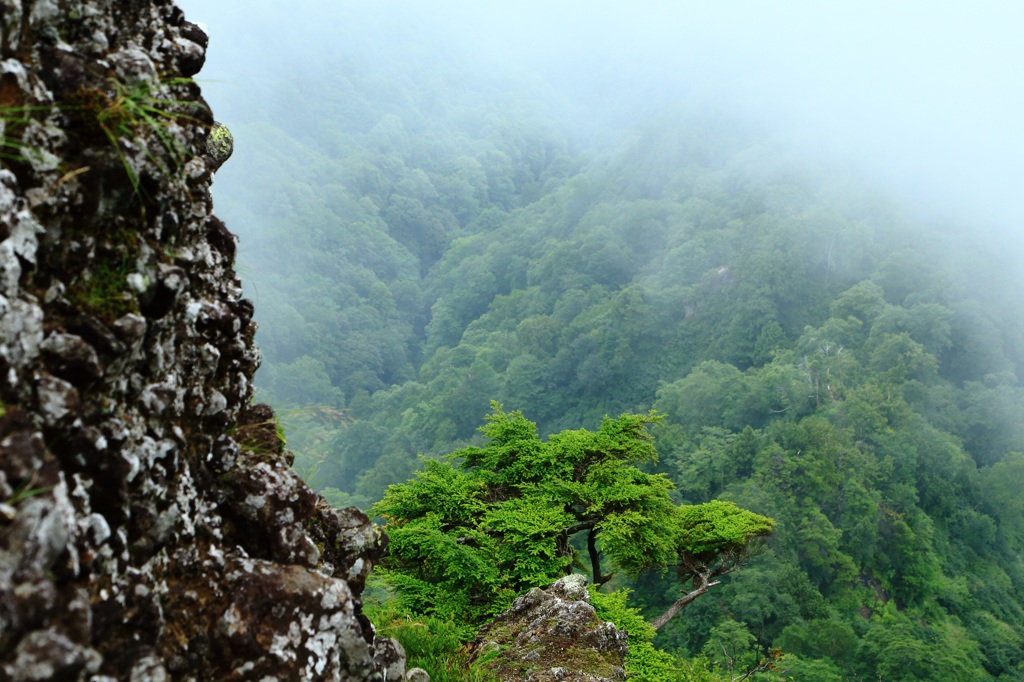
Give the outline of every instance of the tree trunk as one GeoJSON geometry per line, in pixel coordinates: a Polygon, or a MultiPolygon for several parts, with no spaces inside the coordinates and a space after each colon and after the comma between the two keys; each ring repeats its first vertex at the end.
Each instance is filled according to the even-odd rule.
{"type": "Polygon", "coordinates": [[[602,576],[600,565],[600,557],[596,547],[596,539],[597,531],[591,527],[588,533],[587,544],[588,550],[592,565],[592,584],[599,587],[610,580],[612,574],[602,576]]]}
{"type": "Polygon", "coordinates": [[[658,629],[665,624],[686,606],[700,596],[707,592],[709,588],[720,583],[720,581],[708,582],[709,574],[701,574],[697,576],[700,583],[696,588],[677,601],[671,606],[660,616],[651,622],[652,627],[658,629]]]}
{"type": "MultiPolygon", "coordinates": [[[[573,552],[569,542],[569,536],[564,530],[557,538],[556,546],[557,555],[559,556],[572,557],[573,552]]],[[[573,565],[571,561],[566,564],[564,571],[565,575],[571,574],[573,569],[573,565]]]]}

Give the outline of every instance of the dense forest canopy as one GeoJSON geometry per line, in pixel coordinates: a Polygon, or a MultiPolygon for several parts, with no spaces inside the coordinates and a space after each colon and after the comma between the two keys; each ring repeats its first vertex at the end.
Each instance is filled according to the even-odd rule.
{"type": "MultiPolygon", "coordinates": [[[[915,36],[896,32],[909,8],[886,13],[894,38],[870,52],[859,42],[876,30],[871,9],[842,15],[846,32],[825,21],[827,12],[736,18],[734,36],[723,38],[727,17],[715,12],[659,23],[644,43],[649,6],[605,20],[579,14],[577,30],[558,33],[570,10],[555,10],[528,42],[529,15],[503,15],[504,33],[489,33],[484,10],[388,6],[353,3],[325,15],[333,21],[234,26],[210,8],[189,15],[211,23],[214,106],[236,136],[236,156],[216,177],[217,210],[241,237],[239,258],[257,310],[264,363],[256,384],[284,416],[299,470],[334,503],[369,507],[432,458],[485,443],[477,427],[491,400],[528,415],[542,436],[600,425],[603,416],[656,409],[665,419],[651,430],[661,459],[647,471],[670,479],[676,505],[725,500],[777,521],[766,552],[658,631],[655,643],[673,654],[758,658],[779,646],[795,679],[1024,680],[1024,504],[1024,305],[1020,298],[1019,197],[1008,191],[1021,176],[1007,160],[1021,157],[1020,102],[986,72],[962,88],[952,79],[984,54],[997,62],[1006,57],[994,6],[970,18],[923,9],[915,36]],[[273,67],[276,56],[255,48],[270,41],[304,40],[311,49],[273,67]],[[800,38],[796,50],[771,51],[756,25],[800,38]],[[954,28],[980,20],[989,29],[991,55],[954,28]],[[974,109],[988,114],[967,133],[952,124],[974,109]],[[932,83],[911,68],[925,57],[935,58],[932,83]],[[774,68],[796,74],[774,87],[760,78],[774,68]],[[858,59],[866,63],[845,81],[835,64],[858,59]],[[227,58],[221,26],[247,56],[227,58]],[[562,48],[586,46],[586,59],[561,60],[562,48]],[[932,50],[948,30],[952,57],[932,50]],[[687,47],[666,52],[673,26],[687,47]]],[[[633,601],[652,619],[678,597],[678,587],[643,574],[616,576],[606,588],[631,587],[633,601]]]]}

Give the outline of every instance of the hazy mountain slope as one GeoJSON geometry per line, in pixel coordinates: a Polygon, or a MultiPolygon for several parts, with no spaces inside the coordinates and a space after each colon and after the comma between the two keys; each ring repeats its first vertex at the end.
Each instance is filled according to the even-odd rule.
{"type": "MultiPolygon", "coordinates": [[[[542,84],[489,79],[455,59],[419,69],[414,45],[380,63],[353,61],[277,85],[324,92],[306,118],[285,120],[286,102],[270,102],[237,127],[239,165],[252,173],[218,178],[218,207],[236,224],[253,226],[241,256],[257,302],[265,364],[256,380],[270,400],[293,411],[290,438],[300,470],[335,499],[368,505],[417,466],[416,454],[441,455],[473,439],[490,399],[521,410],[545,432],[596,424],[602,415],[654,407],[668,415],[657,435],[662,463],[685,501],[726,498],[780,521],[771,551],[658,635],[667,649],[717,656],[721,646],[781,647],[800,658],[792,670],[812,679],[1017,679],[1021,651],[1024,515],[1015,493],[1024,478],[1022,303],[1010,251],[979,239],[970,225],[926,222],[840,163],[815,161],[769,131],[686,104],[624,127],[592,119],[582,133],[564,108],[552,106],[542,84]]],[[[655,611],[673,598],[641,579],[635,598],[655,611]]]]}

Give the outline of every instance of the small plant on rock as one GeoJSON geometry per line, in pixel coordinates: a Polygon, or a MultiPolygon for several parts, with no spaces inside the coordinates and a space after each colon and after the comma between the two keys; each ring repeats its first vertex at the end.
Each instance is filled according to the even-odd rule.
{"type": "Polygon", "coordinates": [[[32,121],[34,113],[49,111],[51,107],[16,106],[0,106],[0,160],[8,162],[29,163],[42,156],[41,150],[24,141],[22,136],[25,130],[32,121]]]}
{"type": "Polygon", "coordinates": [[[195,101],[161,98],[160,93],[173,86],[191,83],[191,79],[171,79],[154,84],[143,82],[130,86],[111,78],[106,89],[83,88],[75,92],[73,108],[81,114],[86,123],[96,126],[116,152],[136,195],[143,199],[143,192],[138,173],[128,159],[126,148],[133,142],[141,144],[148,159],[158,168],[160,173],[169,177],[180,170],[189,157],[189,152],[174,133],[173,125],[200,121],[186,111],[196,107],[195,101]],[[170,163],[165,163],[147,144],[144,138],[150,134],[157,138],[170,163]]]}

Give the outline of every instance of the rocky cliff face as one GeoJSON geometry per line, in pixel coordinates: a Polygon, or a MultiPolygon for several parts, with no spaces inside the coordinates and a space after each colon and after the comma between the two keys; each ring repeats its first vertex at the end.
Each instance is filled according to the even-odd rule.
{"type": "Polygon", "coordinates": [[[214,119],[191,79],[203,65],[207,37],[169,0],[0,0],[0,443],[0,680],[211,680],[376,679],[372,627],[361,614],[359,597],[367,574],[385,542],[359,510],[333,511],[291,472],[269,408],[251,405],[251,378],[259,362],[251,313],[232,268],[235,239],[213,214],[208,185],[220,158],[206,147],[214,119]]]}

